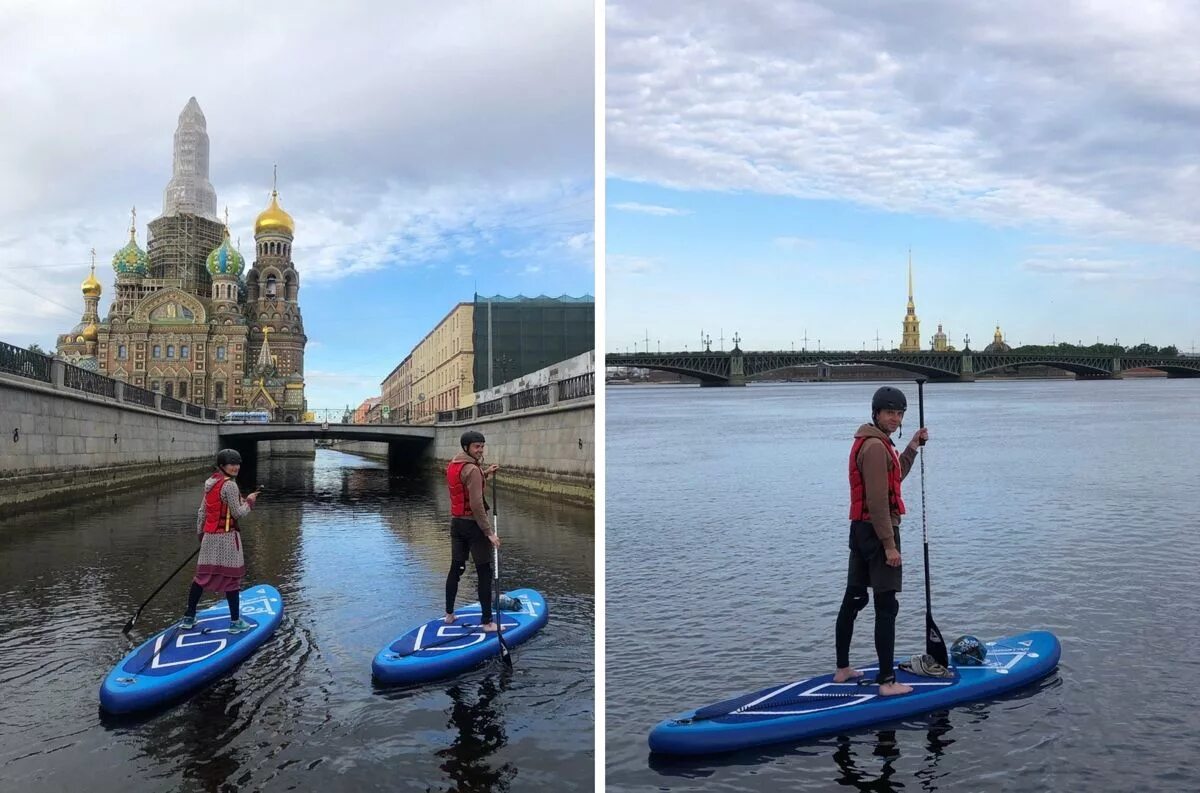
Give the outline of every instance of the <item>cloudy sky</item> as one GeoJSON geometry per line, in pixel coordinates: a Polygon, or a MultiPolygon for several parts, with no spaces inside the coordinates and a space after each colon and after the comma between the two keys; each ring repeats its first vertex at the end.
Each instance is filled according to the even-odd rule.
{"type": "Polygon", "coordinates": [[[816,2],[765,0],[700,4],[678,0],[613,1],[607,9],[607,334],[609,347],[697,347],[702,329],[714,338],[741,333],[744,349],[811,347],[850,349],[898,344],[906,297],[906,262],[911,247],[923,344],[942,322],[953,343],[989,341],[998,322],[1012,344],[1065,341],[1176,344],[1186,352],[1200,336],[1200,96],[1200,7],[1186,2],[901,2],[816,2]]]}
{"type": "Polygon", "coordinates": [[[111,255],[127,241],[130,206],[138,206],[138,241],[145,247],[146,223],[159,215],[171,169],[172,139],[181,109],[195,95],[207,117],[213,186],[245,254],[252,252],[253,220],[269,199],[272,165],[278,162],[281,202],[297,222],[294,256],[301,279],[300,301],[309,340],[306,359],[307,397],[312,408],[340,407],[378,393],[380,381],[457,302],[479,294],[593,294],[594,29],[592,0],[488,2],[290,3],[266,13],[243,3],[5,3],[0,12],[0,108],[0,341],[53,348],[55,336],[76,323],[83,308],[78,284],[88,275],[89,249],[96,248],[104,315],[112,297],[111,255]]]}

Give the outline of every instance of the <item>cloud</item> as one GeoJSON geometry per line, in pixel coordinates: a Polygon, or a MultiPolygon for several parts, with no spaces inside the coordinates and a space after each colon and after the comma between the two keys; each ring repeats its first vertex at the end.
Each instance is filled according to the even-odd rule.
{"type": "Polygon", "coordinates": [[[585,0],[546,4],[532,2],[431,4],[419,2],[290,5],[285,28],[270,14],[246,14],[243,4],[227,1],[197,6],[146,3],[132,7],[6,5],[0,12],[0,51],[23,68],[0,74],[0,106],[23,110],[0,115],[0,273],[24,288],[0,288],[0,337],[51,338],[83,310],[77,284],[87,275],[88,249],[97,248],[105,309],[111,294],[110,258],[126,242],[130,205],[138,206],[138,239],[145,247],[146,223],[161,213],[178,113],[193,95],[207,116],[212,182],[244,251],[252,245],[252,221],[268,202],[272,165],[278,162],[281,203],[296,219],[296,260],[306,286],[383,268],[443,263],[460,253],[513,245],[550,251],[564,238],[592,228],[594,8],[585,0]]]}
{"type": "Polygon", "coordinates": [[[606,274],[623,274],[638,275],[650,273],[658,269],[658,260],[652,257],[618,254],[607,254],[606,259],[606,274]]]}
{"type": "Polygon", "coordinates": [[[1110,260],[1101,260],[1082,258],[1065,258],[1063,259],[1029,259],[1021,264],[1024,269],[1034,272],[1075,276],[1080,280],[1091,281],[1104,280],[1133,274],[1133,264],[1129,262],[1110,260]]]}
{"type": "Polygon", "coordinates": [[[689,210],[632,202],[623,202],[621,203],[613,204],[612,208],[621,211],[659,216],[681,216],[691,214],[689,210]]]}
{"type": "Polygon", "coordinates": [[[809,239],[791,236],[781,236],[773,239],[772,241],[775,246],[786,250],[796,250],[810,247],[813,245],[813,241],[809,239]]]}
{"type": "Polygon", "coordinates": [[[1191,209],[1200,201],[1200,165],[1195,162],[1195,133],[1200,117],[1200,59],[1193,45],[1200,32],[1200,6],[1161,2],[1135,6],[1073,2],[1049,4],[1024,0],[1004,5],[938,0],[898,4],[750,0],[735,4],[697,4],[680,0],[616,1],[607,13],[607,151],[609,176],[691,190],[742,191],[844,201],[890,211],[979,220],[998,227],[1023,226],[1200,247],[1200,220],[1191,209]]]}

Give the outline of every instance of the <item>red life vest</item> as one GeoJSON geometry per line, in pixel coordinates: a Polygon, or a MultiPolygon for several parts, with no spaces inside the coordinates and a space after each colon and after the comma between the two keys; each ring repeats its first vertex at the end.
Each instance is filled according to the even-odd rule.
{"type": "Polygon", "coordinates": [[[236,519],[232,515],[227,504],[221,499],[221,491],[225,483],[233,479],[233,477],[223,476],[222,481],[210,488],[205,495],[205,518],[203,526],[204,533],[212,533],[227,532],[231,530],[240,530],[236,519]]]}
{"type": "MultiPolygon", "coordinates": [[[[871,520],[866,502],[864,481],[862,473],[857,464],[857,457],[862,446],[870,437],[855,438],[849,457],[849,472],[851,503],[849,519],[868,522],[871,520]]],[[[891,511],[901,515],[905,514],[905,506],[901,496],[901,465],[899,456],[893,445],[889,442],[884,444],[892,456],[893,463],[888,472],[888,498],[891,511]]]]}
{"type": "Polygon", "coordinates": [[[453,517],[459,517],[474,518],[469,501],[469,495],[465,484],[462,478],[462,469],[468,465],[480,466],[473,460],[453,460],[448,466],[446,474],[451,504],[451,513],[453,517]]]}

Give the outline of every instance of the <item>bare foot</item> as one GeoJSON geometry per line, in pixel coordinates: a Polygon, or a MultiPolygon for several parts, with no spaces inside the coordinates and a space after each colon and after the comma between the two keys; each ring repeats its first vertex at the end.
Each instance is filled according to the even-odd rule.
{"type": "Polygon", "coordinates": [[[833,678],[833,683],[842,683],[863,677],[863,673],[851,667],[839,668],[835,671],[833,678]]]}
{"type": "Polygon", "coordinates": [[[893,682],[883,684],[879,686],[879,692],[881,696],[895,696],[910,693],[914,690],[911,686],[893,681],[893,682]]]}
{"type": "Polygon", "coordinates": [[[487,633],[496,632],[498,629],[498,627],[494,621],[486,623],[480,625],[481,632],[487,633]]]}
{"type": "Polygon", "coordinates": [[[444,622],[447,624],[453,624],[456,619],[455,614],[447,612],[444,617],[444,622]]]}

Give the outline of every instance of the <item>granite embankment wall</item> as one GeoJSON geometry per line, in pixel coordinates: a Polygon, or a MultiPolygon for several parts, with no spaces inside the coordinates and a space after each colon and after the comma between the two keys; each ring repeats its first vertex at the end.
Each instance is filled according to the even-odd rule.
{"type": "MultiPolygon", "coordinates": [[[[583,504],[594,504],[595,486],[594,397],[587,397],[567,403],[459,422],[438,423],[436,439],[426,451],[425,464],[440,469],[460,450],[459,438],[466,429],[477,429],[485,435],[487,442],[485,462],[500,464],[503,486],[547,495],[583,504]]],[[[388,444],[383,442],[341,441],[331,447],[341,451],[384,460],[388,459],[388,444]]]]}
{"type": "Polygon", "coordinates": [[[50,501],[127,488],[210,469],[217,444],[217,425],[214,421],[192,418],[56,385],[0,373],[0,511],[9,514],[50,501]]]}

